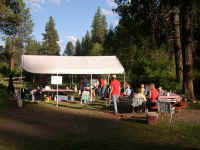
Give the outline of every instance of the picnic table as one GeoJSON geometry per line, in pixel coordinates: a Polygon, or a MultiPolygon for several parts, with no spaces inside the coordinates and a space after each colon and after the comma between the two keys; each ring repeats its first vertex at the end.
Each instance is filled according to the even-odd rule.
{"type": "Polygon", "coordinates": [[[163,102],[180,102],[182,98],[180,97],[182,96],[176,95],[170,95],[168,96],[158,96],[158,101],[163,102]]]}
{"type": "MultiPolygon", "coordinates": [[[[58,92],[75,92],[75,90],[69,89],[58,89],[58,92]]],[[[57,92],[57,89],[51,89],[45,90],[47,89],[42,89],[39,91],[44,92],[57,92]]]]}

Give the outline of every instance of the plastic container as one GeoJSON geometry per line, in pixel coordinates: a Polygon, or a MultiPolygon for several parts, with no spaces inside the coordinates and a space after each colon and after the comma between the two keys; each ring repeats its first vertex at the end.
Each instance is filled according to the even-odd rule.
{"type": "Polygon", "coordinates": [[[156,125],[158,121],[158,113],[154,112],[148,112],[147,115],[147,124],[152,125],[156,125]]]}

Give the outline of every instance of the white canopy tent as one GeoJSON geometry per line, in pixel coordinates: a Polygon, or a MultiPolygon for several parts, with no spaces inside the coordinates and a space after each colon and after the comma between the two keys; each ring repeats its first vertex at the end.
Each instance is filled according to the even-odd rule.
{"type": "Polygon", "coordinates": [[[116,56],[50,56],[26,55],[22,55],[22,68],[27,71],[32,73],[49,74],[122,74],[124,73],[124,69],[120,62],[116,56]]]}
{"type": "MultiPolygon", "coordinates": [[[[33,55],[22,55],[21,64],[23,70],[33,73],[44,74],[90,74],[91,76],[91,83],[92,81],[92,75],[95,74],[124,74],[124,81],[125,79],[125,72],[123,67],[120,62],[116,56],[53,56],[33,55]]],[[[58,105],[58,100],[57,102],[57,107],[58,105]]],[[[57,84],[57,88],[58,90],[58,86],[57,84]]]]}

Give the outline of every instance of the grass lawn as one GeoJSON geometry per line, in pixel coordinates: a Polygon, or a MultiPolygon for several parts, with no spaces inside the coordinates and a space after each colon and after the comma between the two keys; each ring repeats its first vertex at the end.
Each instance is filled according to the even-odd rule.
{"type": "Polygon", "coordinates": [[[82,105],[79,103],[64,103],[58,108],[51,104],[35,104],[27,103],[22,110],[15,107],[15,103],[9,105],[14,105],[5,109],[0,109],[0,150],[77,150],[121,150],[131,150],[136,149],[147,150],[145,149],[160,150],[180,149],[189,150],[193,149],[195,150],[200,149],[200,124],[186,123],[176,121],[176,123],[170,125],[168,121],[159,122],[156,126],[147,125],[146,122],[136,119],[131,118],[124,119],[113,115],[109,109],[105,110],[105,102],[98,101],[95,105],[82,105]]]}

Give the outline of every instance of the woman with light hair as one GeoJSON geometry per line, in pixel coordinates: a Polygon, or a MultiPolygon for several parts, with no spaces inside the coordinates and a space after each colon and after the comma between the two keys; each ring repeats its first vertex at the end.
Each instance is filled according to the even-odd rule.
{"type": "Polygon", "coordinates": [[[154,106],[156,110],[157,109],[156,105],[157,106],[158,95],[158,91],[155,87],[155,85],[156,84],[152,83],[150,85],[150,93],[149,91],[150,95],[150,109],[154,109],[154,106]]]}
{"type": "Polygon", "coordinates": [[[158,96],[158,91],[155,87],[155,85],[156,84],[152,83],[150,85],[150,98],[151,102],[157,102],[158,96]]]}

